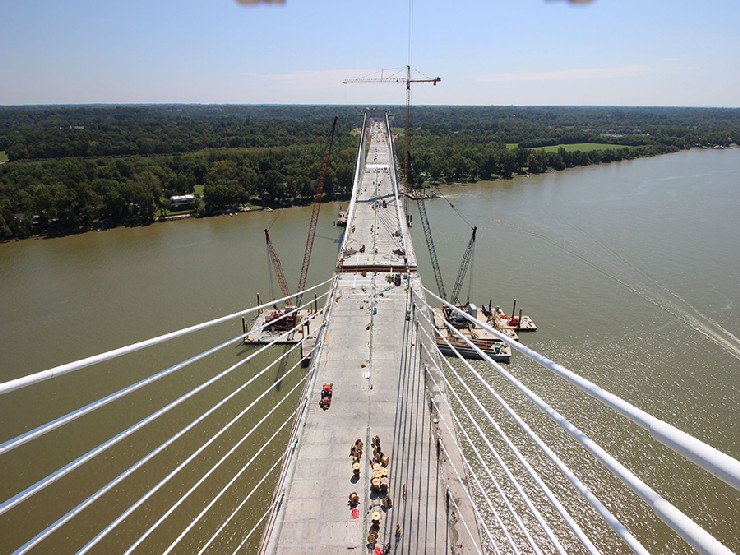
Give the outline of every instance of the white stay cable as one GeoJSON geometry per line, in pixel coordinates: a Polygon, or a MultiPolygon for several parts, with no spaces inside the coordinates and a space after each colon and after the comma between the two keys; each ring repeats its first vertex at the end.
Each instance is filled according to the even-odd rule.
{"type": "MultiPolygon", "coordinates": [[[[457,430],[461,432],[476,455],[479,462],[482,466],[509,511],[535,553],[540,554],[542,553],[515,509],[509,501],[505,493],[498,482],[473,441],[465,430],[455,412],[443,393],[442,397],[454,421],[457,425],[457,430]]],[[[426,367],[427,374],[434,384],[438,391],[442,394],[442,389],[434,378],[432,372],[426,367]]],[[[441,369],[435,364],[436,369],[441,373],[441,369]]],[[[432,398],[432,403],[437,407],[437,403],[432,398]]],[[[424,344],[425,351],[429,354],[428,350],[424,344]]],[[[495,510],[493,515],[497,516],[495,510]]],[[[458,445],[458,449],[462,450],[458,445]]],[[[440,412],[438,408],[437,412],[440,412]]]]}
{"type": "MultiPolygon", "coordinates": [[[[430,400],[436,410],[440,420],[447,430],[453,442],[460,453],[466,468],[470,471],[465,473],[475,480],[476,484],[481,492],[485,501],[489,509],[493,514],[498,525],[505,535],[509,543],[516,555],[519,555],[520,552],[509,532],[507,527],[501,519],[480,482],[475,475],[471,466],[465,457],[461,448],[455,439],[455,434],[442,416],[436,401],[432,397],[430,400]]],[[[427,373],[431,376],[427,369],[427,373]]]]}
{"type": "MultiPolygon", "coordinates": [[[[122,522],[126,518],[158,491],[218,438],[229,429],[273,389],[271,384],[267,389],[209,439],[136,502],[98,534],[81,550],[79,555],[85,553],[122,522]]],[[[263,421],[267,419],[293,392],[304,381],[304,377],[265,415],[261,418],[243,438],[240,443],[247,439],[263,421]]],[[[284,375],[283,379],[289,375],[300,363],[300,360],[284,375]]],[[[152,456],[163,449],[168,445],[164,444],[150,455],[152,456]]],[[[151,457],[149,455],[140,461],[141,465],[151,457]]],[[[239,445],[237,444],[228,452],[227,456],[239,445]]],[[[239,391],[243,390],[246,385],[240,387],[239,391]]],[[[136,468],[132,467],[129,471],[133,472],[136,468]]],[[[168,440],[167,444],[172,443],[168,440]]]]}
{"type": "MultiPolygon", "coordinates": [[[[240,392],[278,361],[278,359],[229,395],[162,444],[67,513],[28,542],[18,552],[23,554],[42,541],[128,477],[194,427],[240,392]]],[[[95,545],[142,504],[153,495],[181,470],[226,431],[272,389],[272,384],[269,388],[201,446],[175,469],[151,489],[141,498],[98,534],[80,550],[80,554],[85,553],[95,545]]],[[[263,421],[261,419],[252,431],[263,421]]],[[[278,404],[282,404],[286,396],[278,404]]],[[[296,365],[286,375],[290,374],[296,365]]],[[[287,355],[289,351],[285,352],[283,356],[287,355]]]]}
{"type": "MultiPolygon", "coordinates": [[[[478,521],[484,528],[489,539],[497,552],[499,552],[498,547],[496,543],[491,536],[485,523],[475,505],[466,488],[462,489],[468,498],[478,521]]],[[[477,544],[468,525],[459,508],[448,488],[447,493],[449,498],[454,504],[461,521],[462,521],[470,537],[477,552],[481,554],[480,549],[477,544]]],[[[451,459],[450,455],[441,439],[439,437],[438,440],[439,444],[447,456],[448,460],[460,483],[465,483],[462,479],[451,459]]]]}
{"type": "MultiPolygon", "coordinates": [[[[509,438],[479,401],[446,358],[442,357],[449,369],[457,378],[494,428],[540,488],[552,505],[556,508],[568,525],[573,531],[580,530],[583,537],[582,541],[585,546],[592,545],[591,554],[597,554],[598,550],[594,547],[575,521],[535,470],[529,464],[509,438]]],[[[449,390],[453,394],[487,446],[529,509],[559,553],[564,554],[566,553],[553,531],[517,480],[468,409],[444,374],[440,374],[440,378],[445,382],[449,390]]],[[[429,341],[434,340],[424,331],[429,341]]]]}
{"type": "Polygon", "coordinates": [[[489,509],[494,516],[499,526],[505,535],[509,544],[516,555],[520,555],[521,552],[511,536],[507,528],[502,521],[488,496],[486,491],[474,473],[471,468],[470,476],[474,481],[481,495],[485,501],[489,509]]]}
{"type": "MultiPolygon", "coordinates": [[[[247,362],[271,346],[275,342],[265,345],[225,370],[143,419],[81,456],[7,500],[0,505],[0,515],[6,512],[68,474],[85,463],[118,443],[135,432],[157,419],[185,401],[247,362]]],[[[288,330],[286,334],[292,331],[288,330]]]]}
{"type": "MultiPolygon", "coordinates": [[[[157,373],[119,390],[109,395],[47,423],[0,444],[0,455],[1,455],[52,431],[127,395],[177,371],[222,349],[242,339],[243,333],[157,373]]],[[[266,323],[255,331],[260,331],[300,309],[306,307],[315,301],[312,301],[296,308],[270,323],[266,323]]],[[[290,332],[280,335],[281,338],[290,332]]],[[[327,296],[328,292],[319,297],[327,296]]]]}
{"type": "Polygon", "coordinates": [[[264,520],[271,512],[277,504],[281,498],[281,496],[277,496],[271,504],[251,530],[250,530],[237,547],[232,553],[232,555],[236,555],[236,554],[248,540],[261,524],[264,520]]]}
{"type": "Polygon", "coordinates": [[[211,544],[220,534],[223,530],[231,521],[234,517],[249,500],[252,496],[260,487],[269,476],[288,455],[289,451],[285,451],[275,462],[258,483],[254,486],[249,493],[239,504],[223,522],[216,531],[201,549],[199,550],[198,555],[202,555],[208,548],[211,544]]]}
{"type": "MultiPolygon", "coordinates": [[[[251,465],[254,461],[272,441],[295,416],[298,412],[300,408],[296,408],[291,414],[266,442],[249,460],[229,481],[203,509],[168,547],[163,553],[163,555],[169,554],[185,536],[219,500],[223,495],[242,475],[251,465]]],[[[209,475],[218,467],[218,463],[214,468],[209,471],[202,481],[193,488],[194,490],[209,475]]],[[[138,543],[130,548],[127,553],[134,549],[138,543]]],[[[191,493],[189,491],[182,499],[183,500],[191,493]]],[[[233,452],[232,449],[227,456],[233,452]]]]}
{"type": "MultiPolygon", "coordinates": [[[[99,354],[16,379],[0,384],[0,395],[71,372],[137,351],[150,346],[168,341],[227,321],[234,318],[248,314],[261,309],[267,308],[276,303],[285,301],[294,297],[297,293],[264,304],[224,316],[170,333],[99,354]]],[[[304,294],[327,284],[335,278],[332,278],[307,289],[299,294],[304,294]]]]}
{"type": "MultiPolygon", "coordinates": [[[[125,551],[126,555],[130,554],[137,547],[178,507],[183,503],[196,488],[206,480],[235,449],[231,449],[226,455],[197,482],[161,517],[125,551]]],[[[298,410],[296,408],[272,435],[249,460],[241,470],[237,473],[237,477],[241,475],[252,463],[267,447],[272,441],[294,417],[298,410]]],[[[196,521],[193,521],[170,546],[166,552],[170,551],[192,527],[196,521]]],[[[235,447],[238,447],[248,436],[254,430],[250,430],[250,432],[239,441],[235,447]]],[[[195,520],[199,520],[205,512],[202,512],[195,520]]],[[[208,505],[207,510],[212,505],[213,501],[208,505]]],[[[222,490],[219,494],[219,496],[226,490],[222,490]]]]}
{"type": "Polygon", "coordinates": [[[203,352],[153,375],[139,381],[78,409],[7,441],[0,446],[0,455],[12,450],[75,420],[131,393],[212,354],[225,347],[241,339],[241,334],[203,352]]]}
{"type": "MultiPolygon", "coordinates": [[[[730,550],[680,510],[661,496],[654,490],[592,440],[552,409],[544,410],[548,405],[532,393],[530,397],[536,404],[535,397],[539,400],[538,406],[564,430],[589,452],[615,476],[635,493],[652,509],[656,516],[668,525],[685,540],[701,553],[720,554],[731,554],[730,550]]],[[[633,550],[644,549],[620,522],[618,527],[611,526],[633,550]]],[[[595,496],[586,498],[600,514],[611,514],[599,501],[598,504],[591,503],[592,499],[598,501],[595,496]]],[[[662,423],[683,435],[682,441],[694,441],[701,444],[698,440],[664,423],[662,423]]],[[[719,453],[726,459],[730,459],[740,466],[737,461],[706,445],[709,450],[719,453]]],[[[490,327],[476,320],[476,324],[486,328],[490,327]]],[[[603,392],[617,399],[619,398],[607,392],[603,392]]],[[[475,374],[471,366],[466,362],[469,369],[475,374]]],[[[521,391],[526,395],[528,390],[525,388],[521,391]]],[[[645,413],[649,418],[655,418],[645,413]]],[[[678,449],[678,453],[684,453],[678,449]]]]}
{"type": "MultiPolygon", "coordinates": [[[[474,512],[478,522],[483,528],[489,541],[497,553],[499,552],[498,544],[492,536],[486,523],[476,506],[468,489],[464,490],[474,512]]],[[[452,462],[450,453],[448,452],[444,443],[440,438],[439,443],[442,449],[447,456],[449,462],[459,481],[462,482],[462,478],[454,464],[452,462]]],[[[466,464],[467,460],[463,457],[463,463],[466,464]]],[[[514,547],[515,551],[516,547],[514,547]]]]}
{"type": "MultiPolygon", "coordinates": [[[[465,364],[471,372],[486,389],[555,465],[604,520],[630,548],[633,552],[647,554],[647,551],[616,517],[590,490],[560,458],[529,426],[505,401],[472,365],[465,364]]],[[[542,410],[550,415],[560,427],[571,428],[571,435],[582,445],[586,442],[594,443],[583,433],[512,376],[471,341],[453,327],[449,327],[458,337],[463,339],[472,348],[491,366],[497,370],[503,375],[542,410]]]]}
{"type": "Polygon", "coordinates": [[[648,431],[655,439],[738,490],[740,490],[740,461],[697,439],[675,427],[653,416],[611,393],[601,388],[592,382],[558,364],[537,352],[510,338],[486,323],[479,321],[442,299],[419,283],[419,287],[431,296],[490,333],[569,382],[584,392],[633,422],[648,431]]]}

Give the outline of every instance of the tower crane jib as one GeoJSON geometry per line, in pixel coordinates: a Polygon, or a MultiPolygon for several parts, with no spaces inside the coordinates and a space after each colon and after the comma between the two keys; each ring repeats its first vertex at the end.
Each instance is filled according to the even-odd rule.
{"type": "Polygon", "coordinates": [[[406,65],[406,77],[386,77],[372,78],[365,78],[347,79],[343,80],[343,84],[378,83],[406,83],[406,118],[405,141],[405,156],[404,165],[405,175],[404,180],[405,189],[408,189],[409,151],[410,110],[411,102],[411,83],[432,83],[434,86],[441,81],[441,77],[412,79],[411,76],[411,65],[406,65]]]}

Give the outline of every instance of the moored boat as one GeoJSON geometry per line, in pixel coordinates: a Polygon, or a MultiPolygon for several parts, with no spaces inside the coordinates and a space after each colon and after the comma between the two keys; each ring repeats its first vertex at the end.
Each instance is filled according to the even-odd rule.
{"type": "MultiPolygon", "coordinates": [[[[449,322],[458,331],[493,360],[500,362],[509,363],[511,356],[511,347],[503,342],[491,333],[479,327],[474,326],[469,320],[441,307],[434,309],[434,325],[437,331],[435,338],[436,343],[441,353],[447,356],[455,356],[452,346],[465,358],[472,359],[481,359],[480,354],[464,340],[449,330],[445,322],[449,322]]],[[[472,316],[477,318],[477,307],[469,304],[464,307],[460,307],[472,316]]]]}

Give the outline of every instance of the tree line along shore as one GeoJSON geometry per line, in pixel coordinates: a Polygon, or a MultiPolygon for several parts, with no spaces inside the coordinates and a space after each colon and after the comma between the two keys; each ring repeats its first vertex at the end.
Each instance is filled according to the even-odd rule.
{"type": "MultiPolygon", "coordinates": [[[[365,108],[357,106],[90,105],[0,107],[0,240],[20,239],[35,235],[61,235],[104,227],[143,225],[183,212],[205,217],[248,206],[279,207],[312,203],[323,151],[334,115],[339,118],[323,200],[345,198],[351,189],[357,142],[357,125],[365,108]],[[195,202],[184,211],[171,205],[172,196],[198,193],[195,202]]],[[[730,147],[740,135],[740,109],[697,108],[556,107],[443,107],[414,107],[410,138],[411,159],[409,181],[411,187],[502,178],[655,155],[693,147],[730,147]]],[[[404,135],[406,111],[400,107],[387,107],[394,117],[394,132],[404,135]]],[[[403,161],[404,140],[397,140],[398,158],[403,161]]]]}

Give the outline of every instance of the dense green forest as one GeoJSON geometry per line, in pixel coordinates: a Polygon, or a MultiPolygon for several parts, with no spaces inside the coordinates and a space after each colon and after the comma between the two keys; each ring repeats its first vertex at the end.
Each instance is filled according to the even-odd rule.
{"type": "MultiPolygon", "coordinates": [[[[351,187],[357,136],[364,108],[355,106],[211,106],[189,105],[123,106],[64,106],[0,107],[0,149],[10,160],[0,166],[0,239],[24,238],[34,234],[61,234],[119,225],[145,225],[169,214],[171,195],[193,193],[201,185],[203,194],[193,211],[199,215],[219,214],[246,205],[284,206],[312,201],[323,150],[334,115],[340,117],[324,197],[327,201],[347,194],[351,187]]],[[[696,146],[730,145],[740,134],[740,109],[584,107],[415,107],[410,138],[412,156],[411,186],[511,177],[522,172],[534,173],[658,154],[696,146]],[[606,147],[578,150],[559,146],[601,142],[606,147]]],[[[403,135],[405,109],[391,106],[388,110],[398,115],[392,125],[403,135]]],[[[397,140],[397,147],[403,149],[404,140],[397,140]]]]}

